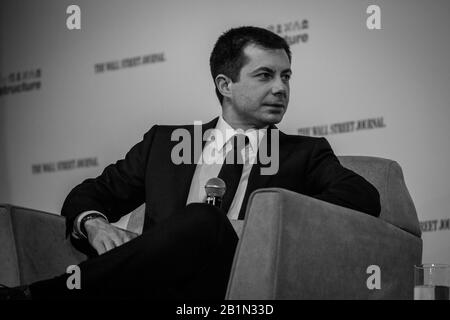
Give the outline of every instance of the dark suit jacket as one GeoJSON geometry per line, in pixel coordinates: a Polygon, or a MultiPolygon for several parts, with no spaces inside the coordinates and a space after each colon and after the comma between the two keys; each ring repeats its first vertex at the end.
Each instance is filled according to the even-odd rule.
{"type": "MultiPolygon", "coordinates": [[[[89,210],[96,210],[105,214],[111,223],[116,221],[145,202],[146,208],[143,232],[151,225],[165,219],[185,207],[192,179],[196,166],[193,153],[191,164],[174,165],[171,158],[172,148],[180,142],[170,140],[174,129],[183,128],[189,131],[194,137],[194,126],[158,126],[154,125],[144,136],[143,140],[134,146],[126,155],[124,159],[106,167],[99,177],[86,180],[72,190],[64,202],[61,214],[67,218],[67,234],[71,233],[75,217],[82,212],[89,210]]],[[[260,175],[260,162],[253,165],[239,216],[243,219],[249,196],[256,188],[275,187],[283,188],[342,206],[354,209],[378,217],[380,210],[379,192],[366,180],[352,171],[342,167],[326,139],[284,134],[279,130],[279,171],[274,175],[260,175]]],[[[214,128],[218,118],[202,126],[203,131],[214,128]]],[[[265,135],[270,143],[269,135],[265,135]]]]}

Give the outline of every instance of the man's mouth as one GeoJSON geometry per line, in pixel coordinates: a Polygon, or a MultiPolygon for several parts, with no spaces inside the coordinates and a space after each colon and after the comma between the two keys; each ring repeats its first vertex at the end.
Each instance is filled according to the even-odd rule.
{"type": "Polygon", "coordinates": [[[265,103],[264,105],[272,107],[280,108],[284,108],[284,104],[282,103],[265,103]]]}

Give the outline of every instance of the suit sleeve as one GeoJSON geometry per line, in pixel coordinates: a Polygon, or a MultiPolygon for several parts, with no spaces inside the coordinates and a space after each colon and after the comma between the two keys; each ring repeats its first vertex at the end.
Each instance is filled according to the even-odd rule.
{"type": "Polygon", "coordinates": [[[112,222],[119,220],[124,215],[135,209],[145,201],[145,178],[146,166],[152,143],[157,127],[158,126],[154,126],[145,134],[143,140],[131,148],[123,159],[106,167],[100,176],[91,179],[87,179],[77,186],[69,193],[64,202],[62,207],[61,214],[66,217],[66,234],[69,235],[72,231],[75,218],[82,212],[93,210],[101,212],[112,222]]]}
{"type": "Polygon", "coordinates": [[[354,172],[342,166],[325,138],[321,138],[314,148],[308,166],[308,171],[307,180],[313,197],[324,201],[366,213],[373,216],[379,216],[381,210],[379,193],[375,187],[362,177],[354,172]]]}

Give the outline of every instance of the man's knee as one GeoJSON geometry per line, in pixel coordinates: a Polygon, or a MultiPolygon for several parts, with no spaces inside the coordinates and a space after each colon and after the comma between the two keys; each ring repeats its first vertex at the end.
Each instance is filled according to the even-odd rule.
{"type": "Polygon", "coordinates": [[[218,208],[208,204],[202,203],[192,203],[186,206],[184,214],[189,217],[190,221],[196,226],[207,230],[208,232],[213,231],[219,232],[226,236],[234,236],[235,234],[234,230],[229,220],[224,211],[218,208]]]}
{"type": "Polygon", "coordinates": [[[185,215],[187,215],[195,221],[197,222],[210,223],[222,223],[228,220],[226,214],[220,209],[211,205],[204,203],[191,203],[185,207],[185,215]]]}

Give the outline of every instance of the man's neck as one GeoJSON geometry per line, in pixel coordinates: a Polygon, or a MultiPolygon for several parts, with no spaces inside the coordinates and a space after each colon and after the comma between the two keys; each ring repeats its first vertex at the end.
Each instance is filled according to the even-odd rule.
{"type": "Polygon", "coordinates": [[[242,129],[240,130],[246,131],[250,129],[254,129],[257,130],[267,128],[267,125],[263,125],[259,126],[254,124],[248,123],[240,119],[236,119],[229,115],[225,112],[223,112],[222,115],[223,119],[235,130],[242,129]]]}

